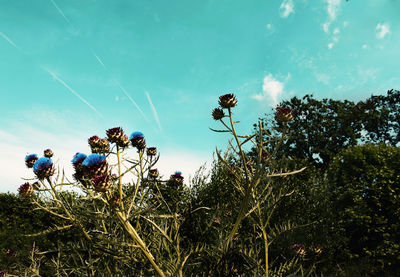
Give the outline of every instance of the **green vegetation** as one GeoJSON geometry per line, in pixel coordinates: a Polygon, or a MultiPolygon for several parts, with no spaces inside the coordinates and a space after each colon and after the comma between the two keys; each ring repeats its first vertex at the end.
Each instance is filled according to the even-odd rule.
{"type": "MultiPolygon", "coordinates": [[[[118,163],[109,165],[109,172],[120,172],[108,182],[103,182],[106,177],[90,179],[78,164],[74,164],[78,174],[74,182],[50,182],[51,177],[42,179],[40,189],[28,197],[0,194],[0,267],[14,274],[36,276],[153,276],[157,274],[161,276],[398,276],[400,272],[400,225],[398,221],[400,214],[400,92],[392,90],[384,96],[374,96],[358,103],[326,99],[318,100],[309,95],[301,99],[293,98],[280,104],[284,109],[278,110],[273,119],[267,116],[257,124],[253,135],[243,136],[236,133],[231,111],[237,104],[233,94],[220,97],[220,108],[213,110],[213,118],[221,122],[223,129],[215,131],[232,135],[232,142],[226,152],[218,151],[210,174],[200,168],[190,187],[183,185],[183,179],[178,171],[165,181],[160,179],[154,167],[158,158],[152,152],[146,156],[144,135],[135,131],[132,139],[137,151],[135,159],[127,158],[125,149],[121,146],[108,147],[107,156],[115,155],[118,163]],[[122,184],[120,176],[128,169],[135,169],[136,183],[122,184]],[[57,184],[72,185],[82,190],[80,194],[66,193],[57,184]],[[249,143],[254,147],[246,153],[242,145],[249,143]],[[17,249],[17,255],[5,254],[8,249],[17,249]],[[40,247],[37,252],[26,250],[33,245],[40,247]],[[125,163],[133,167],[121,167],[125,163]]],[[[118,136],[109,136],[111,128],[107,131],[109,141],[118,145],[118,136]]],[[[104,162],[101,167],[90,169],[92,173],[104,169],[104,162]]],[[[41,176],[52,175],[50,170],[41,172],[41,176]]]]}

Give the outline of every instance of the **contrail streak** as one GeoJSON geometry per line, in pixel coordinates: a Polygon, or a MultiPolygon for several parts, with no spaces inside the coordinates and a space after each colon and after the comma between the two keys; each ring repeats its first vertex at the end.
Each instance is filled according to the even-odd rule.
{"type": "Polygon", "coordinates": [[[72,26],[71,22],[69,20],[65,15],[63,12],[57,5],[54,1],[55,0],[50,0],[54,6],[63,17],[68,24],[72,26]]]}
{"type": "Polygon", "coordinates": [[[103,68],[107,70],[106,66],[104,64],[100,58],[93,52],[92,52],[95,57],[96,57],[97,61],[101,64],[103,68]]]}
{"type": "Polygon", "coordinates": [[[46,71],[56,80],[66,88],[83,102],[87,105],[95,112],[100,116],[103,117],[103,115],[94,107],[87,101],[74,90],[60,78],[54,73],[48,70],[48,69],[42,68],[46,71]]]}
{"type": "Polygon", "coordinates": [[[1,36],[14,47],[20,51],[22,52],[22,51],[11,39],[7,37],[4,33],[0,32],[0,36],[1,36]]]}
{"type": "Polygon", "coordinates": [[[162,130],[162,128],[159,118],[157,111],[155,108],[155,106],[153,104],[149,94],[146,90],[145,93],[149,102],[150,105],[155,119],[157,123],[160,130],[161,132],[162,130]]]}
{"type": "Polygon", "coordinates": [[[149,120],[138,105],[137,104],[130,96],[126,90],[122,86],[114,77],[113,80],[116,84],[124,93],[135,106],[141,114],[146,120],[146,121],[150,121],[149,120]]]}

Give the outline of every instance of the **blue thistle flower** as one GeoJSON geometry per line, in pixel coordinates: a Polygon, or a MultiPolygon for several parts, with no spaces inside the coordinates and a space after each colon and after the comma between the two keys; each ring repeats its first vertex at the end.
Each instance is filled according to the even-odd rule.
{"type": "Polygon", "coordinates": [[[55,171],[53,167],[53,163],[51,159],[46,157],[42,157],[38,159],[33,166],[33,170],[39,179],[41,179],[52,176],[53,175],[55,171]]]}
{"type": "Polygon", "coordinates": [[[82,166],[84,166],[89,177],[93,177],[101,174],[105,174],[107,172],[108,168],[108,167],[105,155],[95,154],[90,154],[92,155],[87,156],[83,162],[82,161],[82,166]]]}
{"type": "Polygon", "coordinates": [[[38,159],[38,155],[36,154],[30,154],[25,157],[25,163],[28,168],[32,168],[35,163],[38,159]]]}
{"type": "Polygon", "coordinates": [[[74,156],[72,160],[72,164],[75,166],[79,164],[83,164],[82,163],[86,158],[88,156],[82,153],[77,152],[74,156]]]}
{"type": "Polygon", "coordinates": [[[130,136],[129,139],[131,142],[133,147],[135,147],[139,150],[143,149],[147,146],[146,145],[145,139],[143,133],[136,131],[137,132],[133,132],[130,136]]]}
{"type": "Polygon", "coordinates": [[[82,165],[88,167],[96,165],[106,160],[106,157],[104,155],[98,154],[92,154],[88,156],[87,156],[82,163],[82,165]]]}

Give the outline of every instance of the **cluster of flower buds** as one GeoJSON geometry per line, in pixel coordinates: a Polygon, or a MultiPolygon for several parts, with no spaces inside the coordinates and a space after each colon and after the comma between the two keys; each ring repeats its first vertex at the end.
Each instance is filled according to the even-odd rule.
{"type": "Polygon", "coordinates": [[[129,139],[124,133],[123,129],[120,127],[116,127],[106,130],[107,138],[110,143],[115,143],[117,146],[125,148],[129,146],[129,139]]]}
{"type": "Polygon", "coordinates": [[[23,197],[28,197],[33,194],[33,189],[31,185],[27,182],[23,184],[18,188],[19,195],[23,197]]]}
{"type": "Polygon", "coordinates": [[[45,150],[44,151],[44,157],[51,158],[53,155],[53,151],[51,149],[47,149],[45,150]]]}
{"type": "Polygon", "coordinates": [[[143,133],[136,131],[137,132],[133,132],[130,136],[129,139],[131,142],[132,146],[137,148],[138,150],[142,150],[146,148],[146,142],[143,133]]]}
{"type": "Polygon", "coordinates": [[[53,165],[53,161],[50,158],[46,157],[41,157],[34,163],[33,167],[33,171],[38,178],[41,179],[47,178],[54,175],[55,171],[55,169],[53,165]]]}
{"type": "Polygon", "coordinates": [[[220,108],[215,108],[212,112],[212,116],[214,120],[220,120],[224,118],[226,116],[224,110],[222,109],[229,109],[235,107],[237,103],[237,100],[234,94],[225,94],[219,97],[219,102],[220,108]]]}
{"type": "Polygon", "coordinates": [[[306,254],[306,250],[304,245],[302,244],[295,244],[291,246],[291,248],[295,254],[297,254],[301,256],[305,256],[306,254]]]}
{"type": "Polygon", "coordinates": [[[291,121],[293,118],[292,109],[287,107],[278,107],[276,110],[275,118],[277,122],[285,123],[291,121]]]}
{"type": "Polygon", "coordinates": [[[175,173],[170,176],[170,180],[180,184],[183,184],[184,177],[183,177],[181,172],[180,171],[176,171],[175,173]]]}
{"type": "Polygon", "coordinates": [[[100,139],[97,135],[93,136],[88,139],[88,143],[91,149],[92,153],[106,153],[110,151],[110,146],[108,141],[106,138],[100,139]]]}

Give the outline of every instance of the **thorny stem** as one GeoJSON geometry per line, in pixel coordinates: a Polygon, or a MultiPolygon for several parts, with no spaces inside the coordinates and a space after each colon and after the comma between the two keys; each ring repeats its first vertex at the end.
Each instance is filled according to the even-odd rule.
{"type": "Polygon", "coordinates": [[[122,211],[124,209],[123,206],[123,200],[122,202],[123,197],[122,184],[121,167],[121,160],[119,147],[117,144],[117,150],[118,166],[119,188],[119,194],[121,201],[120,203],[122,211]]]}

